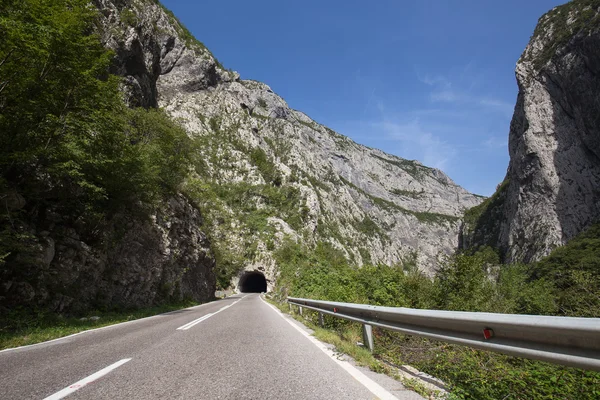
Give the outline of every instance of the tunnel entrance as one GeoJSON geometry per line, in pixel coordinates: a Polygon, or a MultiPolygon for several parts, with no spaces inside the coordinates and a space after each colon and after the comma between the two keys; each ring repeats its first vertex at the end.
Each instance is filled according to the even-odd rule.
{"type": "Polygon", "coordinates": [[[240,278],[238,285],[240,292],[245,293],[261,293],[267,291],[267,282],[265,277],[263,273],[256,271],[246,271],[240,278]]]}

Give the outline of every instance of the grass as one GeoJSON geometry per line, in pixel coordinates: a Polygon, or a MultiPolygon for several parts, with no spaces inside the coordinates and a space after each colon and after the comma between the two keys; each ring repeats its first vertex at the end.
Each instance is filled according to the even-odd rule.
{"type": "Polygon", "coordinates": [[[377,155],[372,153],[372,156],[382,161],[395,166],[403,170],[412,176],[419,181],[423,181],[426,174],[433,170],[432,168],[421,165],[414,161],[402,159],[391,160],[377,155]]]}
{"type": "Polygon", "coordinates": [[[409,197],[416,199],[420,198],[424,193],[424,190],[418,191],[404,190],[395,188],[391,190],[390,191],[390,192],[398,196],[402,196],[409,197]]]}
{"type": "Polygon", "coordinates": [[[353,225],[357,230],[363,234],[368,237],[372,237],[379,236],[380,238],[389,240],[389,236],[369,217],[365,216],[363,220],[354,222],[353,225]]]}
{"type": "Polygon", "coordinates": [[[304,310],[304,316],[289,311],[289,306],[284,303],[280,303],[265,297],[265,299],[271,304],[278,308],[282,313],[291,315],[292,317],[313,330],[313,336],[320,341],[333,345],[336,352],[350,356],[355,361],[357,365],[369,368],[375,372],[385,374],[399,381],[406,387],[426,398],[439,398],[441,393],[432,390],[428,388],[416,379],[407,378],[398,374],[396,369],[379,359],[365,347],[359,346],[356,343],[362,340],[361,330],[359,324],[350,324],[342,323],[342,328],[337,330],[326,329],[318,326],[313,322],[313,318],[316,318],[317,313],[309,310],[304,310]]]}
{"type": "Polygon", "coordinates": [[[280,303],[267,298],[266,299],[268,302],[278,308],[282,313],[291,315],[294,318],[314,331],[312,335],[319,340],[334,345],[336,351],[350,356],[355,360],[358,365],[369,367],[376,371],[382,368],[378,364],[379,362],[368,349],[355,345],[358,341],[362,340],[357,329],[351,329],[357,327],[348,327],[344,330],[342,336],[337,332],[319,327],[311,319],[318,313],[304,309],[305,316],[301,316],[295,312],[290,313],[289,306],[285,303],[280,303]]]}
{"type": "Polygon", "coordinates": [[[68,316],[47,312],[37,312],[25,311],[20,309],[12,310],[7,315],[3,315],[0,320],[0,350],[10,348],[34,344],[63,337],[83,331],[121,323],[193,306],[200,304],[191,300],[135,310],[101,312],[97,311],[78,316],[68,316]],[[89,317],[100,317],[96,320],[90,320],[89,317]]]}
{"type": "Polygon", "coordinates": [[[422,371],[442,379],[450,389],[452,399],[480,399],[484,400],[501,399],[600,399],[599,374],[591,371],[585,371],[538,361],[509,356],[421,338],[388,331],[374,332],[376,349],[380,356],[394,364],[410,364],[422,371]]]}
{"type": "MultiPolygon", "coordinates": [[[[598,383],[598,373],[509,356],[430,340],[380,329],[374,329],[376,351],[372,354],[364,348],[357,346],[355,342],[362,341],[360,325],[325,316],[325,325],[326,329],[316,326],[316,312],[305,309],[302,317],[295,312],[291,314],[297,320],[314,330],[313,335],[321,341],[332,344],[337,352],[349,355],[359,364],[379,373],[384,373],[400,381],[407,387],[427,398],[436,398],[442,394],[430,390],[418,380],[399,376],[395,365],[410,364],[425,372],[438,377],[445,381],[452,391],[448,395],[447,399],[556,399],[597,399],[600,394],[598,383]]],[[[271,302],[283,312],[290,314],[287,304],[271,302]]]]}
{"type": "Polygon", "coordinates": [[[297,122],[313,130],[316,130],[316,126],[315,123],[311,122],[307,122],[299,119],[295,119],[295,122],[297,122]]]}
{"type": "Polygon", "coordinates": [[[314,327],[313,337],[314,336],[321,341],[331,344],[335,346],[336,351],[350,356],[360,365],[369,367],[374,370],[380,369],[379,363],[368,349],[355,345],[359,340],[359,338],[355,331],[350,329],[346,330],[344,336],[341,336],[336,332],[322,328],[314,327]]]}
{"type": "Polygon", "coordinates": [[[306,177],[315,190],[317,187],[326,192],[331,192],[332,189],[325,183],[318,179],[310,175],[307,175],[306,177]]]}

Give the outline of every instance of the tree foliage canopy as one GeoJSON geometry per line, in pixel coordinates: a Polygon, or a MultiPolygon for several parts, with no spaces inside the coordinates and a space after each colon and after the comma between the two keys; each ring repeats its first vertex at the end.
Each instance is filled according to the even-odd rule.
{"type": "Polygon", "coordinates": [[[76,226],[84,236],[98,234],[98,227],[118,210],[149,210],[163,196],[176,190],[185,178],[191,163],[191,143],[185,132],[160,110],[128,109],[119,90],[120,78],[109,73],[114,54],[103,46],[97,34],[98,10],[86,0],[2,0],[0,11],[0,144],[0,197],[4,202],[0,215],[0,263],[11,264],[12,268],[3,270],[4,277],[20,270],[18,264],[27,264],[25,255],[36,241],[25,229],[28,224],[43,228],[46,214],[50,211],[60,214],[68,225],[76,226]],[[25,206],[9,207],[9,199],[17,195],[24,199],[25,206]]]}

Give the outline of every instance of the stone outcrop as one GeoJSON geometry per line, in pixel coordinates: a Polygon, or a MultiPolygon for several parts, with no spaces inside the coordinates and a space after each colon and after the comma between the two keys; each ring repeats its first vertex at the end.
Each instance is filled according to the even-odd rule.
{"type": "Polygon", "coordinates": [[[467,214],[462,236],[462,246],[468,248],[489,245],[499,249],[506,262],[520,261],[527,262],[538,260],[566,242],[598,219],[600,215],[600,91],[600,2],[596,0],[577,0],[551,10],[541,18],[528,46],[517,63],[516,74],[519,92],[510,130],[509,142],[510,162],[505,180],[493,197],[467,214]]]}
{"type": "Polygon", "coordinates": [[[206,236],[200,229],[203,221],[199,212],[182,195],[169,198],[150,218],[143,219],[126,212],[115,215],[107,226],[103,226],[101,236],[92,240],[88,237],[83,237],[82,230],[66,222],[60,214],[51,209],[45,213],[45,218],[21,229],[22,235],[31,238],[30,248],[36,249],[30,256],[36,258],[30,263],[36,267],[27,280],[14,279],[3,281],[0,293],[6,304],[35,305],[59,312],[75,312],[89,309],[121,307],[129,308],[149,306],[164,302],[188,299],[202,302],[213,298],[215,289],[214,260],[206,236]]]}
{"type": "MultiPolygon", "coordinates": [[[[142,205],[144,212],[123,209],[115,215],[111,214],[108,221],[100,221],[97,227],[82,226],[61,211],[60,203],[43,210],[26,210],[27,222],[17,228],[23,246],[27,248],[27,260],[17,260],[24,265],[23,269],[7,276],[0,276],[0,312],[16,305],[45,308],[59,312],[76,312],[100,308],[135,308],[188,299],[204,303],[214,297],[216,282],[214,270],[215,262],[208,239],[203,230],[204,221],[198,209],[184,196],[179,194],[163,201],[158,207],[142,205]],[[148,208],[153,209],[148,218],[148,208]]],[[[161,36],[152,31],[132,27],[147,16],[141,9],[122,14],[126,2],[95,1],[101,12],[104,29],[102,33],[105,44],[115,51],[115,61],[112,72],[124,77],[123,89],[127,102],[132,106],[156,107],[158,103],[156,82],[163,71],[178,72],[170,63],[171,58],[197,71],[208,71],[190,77],[188,81],[179,81],[184,85],[204,88],[220,80],[214,60],[204,61],[201,66],[190,65],[186,60],[195,60],[187,47],[174,39],[177,34],[164,10],[153,2],[153,6],[146,9],[144,4],[136,2],[143,9],[152,12],[152,29],[170,33],[166,43],[158,41],[161,36]]],[[[28,200],[18,192],[9,192],[2,197],[2,207],[10,211],[25,210],[28,200]]]]}

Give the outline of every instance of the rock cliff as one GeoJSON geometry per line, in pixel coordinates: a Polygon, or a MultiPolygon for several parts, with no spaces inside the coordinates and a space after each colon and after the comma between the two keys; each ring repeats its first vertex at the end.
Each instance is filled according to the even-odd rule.
{"type": "Polygon", "coordinates": [[[458,246],[458,234],[464,210],[480,203],[482,198],[471,194],[457,185],[441,171],[360,145],[293,109],[264,83],[241,79],[237,73],[224,69],[206,48],[192,37],[173,15],[153,1],[115,1],[101,0],[96,2],[104,17],[104,42],[116,52],[118,60],[115,72],[126,77],[128,91],[134,99],[143,98],[142,104],[162,107],[186,128],[188,134],[200,142],[204,174],[200,178],[203,184],[211,187],[217,198],[205,204],[211,217],[211,237],[229,253],[235,252],[245,269],[260,269],[273,282],[277,271],[273,253],[286,237],[308,243],[327,241],[340,250],[355,264],[372,263],[393,264],[414,255],[424,270],[431,272],[438,254],[452,252],[458,246]]]}
{"type": "Polygon", "coordinates": [[[36,305],[59,312],[66,311],[72,312],[83,311],[91,308],[136,307],[145,307],[171,300],[191,299],[202,302],[213,298],[215,288],[214,261],[207,238],[200,228],[203,222],[199,212],[182,196],[176,196],[169,199],[147,219],[136,216],[124,211],[112,217],[110,223],[104,226],[99,238],[84,237],[82,230],[66,221],[60,213],[52,209],[47,210],[43,218],[32,219],[30,223],[21,227],[20,234],[29,239],[35,270],[21,272],[20,277],[12,277],[1,282],[0,293],[6,305],[36,305]]]}
{"type": "Polygon", "coordinates": [[[84,223],[61,206],[62,197],[51,190],[39,190],[46,197],[35,199],[13,185],[0,193],[3,207],[2,219],[12,247],[0,256],[0,307],[22,305],[46,307],[56,311],[80,311],[97,307],[136,307],[185,298],[204,301],[213,296],[217,281],[222,288],[237,281],[245,269],[263,272],[271,289],[277,277],[277,252],[291,241],[310,247],[326,243],[355,265],[382,263],[391,265],[413,258],[423,271],[432,274],[438,256],[456,250],[463,211],[480,203],[482,198],[467,192],[439,170],[358,144],[293,109],[265,83],[241,79],[238,73],[224,68],[203,44],[196,40],[161,3],[153,0],[93,0],[100,13],[96,25],[103,45],[115,53],[110,72],[123,78],[121,88],[126,102],[130,107],[160,108],[185,129],[194,147],[193,165],[189,165],[190,176],[158,205],[118,205],[98,221],[91,217],[84,223]],[[135,207],[145,211],[137,216],[135,207]],[[20,216],[17,224],[12,215],[20,216]]]}
{"type": "MultiPolygon", "coordinates": [[[[100,201],[95,209],[92,202],[85,203],[81,188],[56,179],[44,166],[48,161],[38,154],[33,162],[17,163],[3,154],[0,167],[1,174],[0,183],[0,233],[4,246],[0,252],[0,315],[18,306],[44,308],[59,312],[74,312],[103,308],[134,308],[187,299],[204,302],[214,297],[215,287],[214,258],[209,241],[202,229],[204,222],[199,210],[182,194],[167,192],[158,204],[141,204],[141,198],[131,197],[131,202],[119,204],[109,210],[106,201],[100,201]],[[37,171],[27,175],[27,168],[37,171]],[[11,162],[20,167],[11,169],[11,162]]],[[[156,79],[160,70],[151,64],[141,65],[136,62],[143,59],[153,50],[152,38],[142,46],[132,45],[122,52],[117,51],[113,72],[126,76],[124,88],[129,105],[156,106],[156,79]]],[[[16,132],[2,131],[2,138],[18,138],[16,132]]],[[[0,114],[5,112],[4,106],[8,101],[3,96],[0,100],[0,114]]],[[[120,171],[114,170],[115,181],[119,180],[120,171]]],[[[112,34],[120,38],[120,32],[115,29],[112,34]]],[[[35,148],[35,142],[29,141],[29,148],[35,148]]],[[[113,160],[107,158],[102,161],[109,164],[113,160]]],[[[29,94],[42,92],[30,89],[29,94]]],[[[46,121],[54,116],[48,112],[46,121]]],[[[0,65],[11,59],[7,56],[0,65]]],[[[21,72],[13,69],[11,75],[21,72]]],[[[56,4],[58,10],[64,4],[56,4]]]]}
{"type": "Polygon", "coordinates": [[[527,262],[538,260],[566,242],[596,221],[600,215],[600,78],[600,0],[577,0],[555,8],[541,17],[529,44],[517,63],[516,74],[519,91],[509,136],[510,161],[505,180],[490,199],[467,213],[462,232],[461,247],[468,248],[489,245],[499,249],[506,262],[520,261],[527,262]]]}

